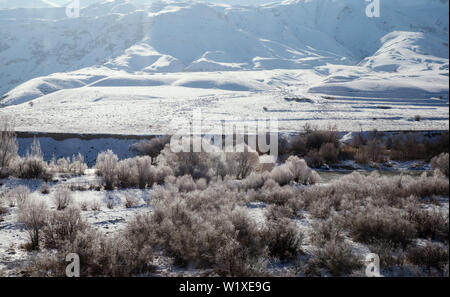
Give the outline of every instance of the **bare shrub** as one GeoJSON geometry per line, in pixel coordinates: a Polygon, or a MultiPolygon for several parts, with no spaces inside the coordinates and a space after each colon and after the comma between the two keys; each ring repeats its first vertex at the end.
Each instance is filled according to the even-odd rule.
{"type": "Polygon", "coordinates": [[[357,151],[355,157],[355,161],[359,164],[368,164],[370,160],[370,155],[369,150],[367,146],[361,146],[357,151]]]}
{"type": "Polygon", "coordinates": [[[30,240],[30,249],[34,250],[39,248],[40,239],[40,235],[42,228],[46,225],[47,211],[47,204],[43,201],[39,201],[36,199],[28,199],[19,209],[18,218],[19,222],[23,223],[28,232],[30,240]]]}
{"type": "Polygon", "coordinates": [[[61,247],[68,241],[73,243],[78,232],[83,232],[87,229],[87,224],[83,220],[79,209],[74,207],[69,207],[62,211],[53,211],[49,213],[45,226],[42,231],[43,235],[43,241],[45,246],[52,249],[61,247]]]}
{"type": "Polygon", "coordinates": [[[309,166],[313,168],[319,168],[324,165],[324,161],[321,156],[318,150],[310,150],[305,157],[305,159],[308,165],[309,166]]]}
{"type": "Polygon", "coordinates": [[[88,209],[88,205],[87,201],[84,201],[80,202],[80,209],[83,211],[87,211],[88,209]]]}
{"type": "Polygon", "coordinates": [[[290,149],[289,147],[289,143],[285,135],[279,135],[278,140],[278,154],[281,156],[283,156],[288,153],[290,149]]]}
{"type": "Polygon", "coordinates": [[[3,221],[3,217],[7,214],[8,214],[8,209],[2,205],[0,203],[0,222],[3,221]]]}
{"type": "Polygon", "coordinates": [[[312,149],[319,150],[322,146],[323,145],[327,143],[333,143],[337,147],[339,140],[339,136],[336,127],[329,127],[328,130],[316,130],[309,133],[307,133],[306,140],[306,145],[310,150],[312,149]]]}
{"type": "Polygon", "coordinates": [[[101,205],[99,201],[97,200],[93,200],[92,202],[91,200],[90,207],[92,211],[100,211],[101,209],[101,205]]]}
{"type": "Polygon", "coordinates": [[[110,149],[108,151],[100,153],[97,157],[96,164],[97,174],[103,177],[105,182],[105,188],[108,190],[112,190],[117,181],[116,168],[117,168],[118,158],[110,149]]]}
{"type": "Polygon", "coordinates": [[[170,144],[170,138],[169,136],[165,136],[163,137],[156,137],[150,140],[143,140],[133,144],[130,146],[130,150],[135,152],[141,155],[145,155],[150,157],[154,160],[160,153],[169,142],[170,144]]]}
{"type": "Polygon", "coordinates": [[[434,268],[442,272],[449,263],[449,252],[448,247],[438,243],[428,243],[424,246],[420,246],[411,248],[407,250],[407,257],[408,261],[415,265],[427,267],[425,268],[429,269],[434,268]]]}
{"type": "Polygon", "coordinates": [[[55,190],[53,197],[53,202],[54,202],[57,209],[58,210],[63,210],[73,203],[73,199],[71,190],[68,187],[64,186],[57,186],[55,190]]]}
{"type": "Polygon", "coordinates": [[[434,157],[431,161],[430,164],[433,170],[439,170],[448,177],[449,175],[449,154],[447,153],[443,153],[439,155],[434,157]]]}
{"type": "Polygon", "coordinates": [[[279,219],[277,220],[272,220],[268,221],[267,228],[265,235],[265,239],[268,245],[269,253],[271,256],[276,257],[283,261],[284,260],[294,259],[302,252],[301,247],[303,239],[303,235],[298,229],[294,222],[293,222],[288,219],[279,219]]]}
{"type": "Polygon", "coordinates": [[[339,153],[339,149],[332,143],[326,143],[322,145],[319,152],[321,158],[328,164],[334,164],[338,162],[339,153]]]}
{"type": "Polygon", "coordinates": [[[237,179],[243,179],[247,177],[251,172],[255,170],[255,169],[259,163],[259,158],[257,152],[251,152],[247,151],[249,147],[244,147],[245,152],[227,153],[227,164],[230,171],[237,179]]]}
{"type": "Polygon", "coordinates": [[[299,155],[300,156],[304,156],[308,153],[308,149],[306,145],[306,140],[304,136],[302,135],[297,135],[291,139],[288,146],[288,149],[291,154],[299,155]]]}
{"type": "Polygon", "coordinates": [[[130,195],[126,195],[125,200],[125,206],[126,208],[130,208],[134,207],[138,205],[138,199],[135,197],[130,195]]]}
{"type": "Polygon", "coordinates": [[[341,242],[327,242],[324,246],[316,248],[314,255],[308,262],[305,273],[308,276],[322,276],[321,270],[324,269],[332,276],[340,276],[349,275],[354,271],[361,269],[362,263],[361,259],[353,253],[351,246],[344,242],[340,241],[341,242]]]}

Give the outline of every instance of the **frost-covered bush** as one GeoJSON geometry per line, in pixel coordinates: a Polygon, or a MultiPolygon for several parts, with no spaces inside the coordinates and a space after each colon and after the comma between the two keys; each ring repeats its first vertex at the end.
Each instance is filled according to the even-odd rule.
{"type": "Polygon", "coordinates": [[[347,222],[352,238],[359,242],[368,243],[373,243],[379,240],[389,241],[403,247],[407,246],[413,239],[417,237],[417,231],[414,225],[407,219],[405,214],[403,214],[399,211],[387,208],[377,209],[379,208],[368,207],[368,208],[359,210],[359,212],[349,217],[347,222]]]}
{"type": "Polygon", "coordinates": [[[122,160],[117,164],[116,171],[117,183],[119,187],[124,188],[134,187],[138,187],[142,189],[153,186],[155,183],[160,184],[164,182],[165,177],[173,174],[173,171],[169,167],[165,166],[157,166],[152,165],[151,158],[147,156],[138,157],[122,160]]]}
{"type": "Polygon", "coordinates": [[[12,117],[6,116],[1,116],[0,119],[0,177],[6,177],[11,172],[10,164],[13,159],[17,158],[18,147],[15,134],[12,117]]]}
{"type": "Polygon", "coordinates": [[[73,203],[73,199],[72,192],[68,187],[64,186],[57,186],[53,195],[53,201],[58,211],[59,210],[63,210],[73,203]]]}
{"type": "Polygon", "coordinates": [[[90,204],[90,208],[92,211],[96,211],[97,212],[101,210],[101,205],[99,201],[100,200],[95,199],[93,200],[92,200],[90,204]]]}
{"type": "Polygon", "coordinates": [[[42,152],[39,141],[36,139],[34,139],[30,149],[31,149],[24,158],[19,157],[15,158],[10,165],[13,169],[14,175],[20,178],[29,179],[42,179],[47,181],[51,179],[52,175],[48,167],[48,164],[44,161],[42,152]]]}
{"type": "Polygon", "coordinates": [[[367,176],[354,172],[330,183],[319,187],[307,187],[302,190],[302,196],[308,204],[314,200],[323,199],[329,199],[337,211],[341,206],[341,202],[344,201],[351,204],[364,202],[371,198],[377,197],[372,202],[382,205],[386,204],[390,206],[401,207],[409,200],[405,199],[413,195],[418,199],[442,195],[447,196],[449,191],[449,179],[441,174],[435,173],[430,177],[425,173],[418,177],[406,175],[390,176],[382,176],[375,172],[367,176]]]}
{"type": "Polygon", "coordinates": [[[137,206],[139,202],[139,200],[135,197],[131,195],[126,195],[125,200],[125,204],[124,204],[126,208],[131,208],[137,206]]]}
{"type": "Polygon", "coordinates": [[[99,153],[97,157],[96,164],[95,166],[97,170],[97,175],[102,176],[105,182],[105,188],[109,190],[113,189],[117,181],[117,172],[116,170],[118,161],[118,157],[111,150],[107,150],[109,151],[99,153]]]}
{"type": "Polygon", "coordinates": [[[77,155],[73,155],[70,159],[69,157],[65,158],[59,158],[58,160],[52,159],[49,164],[50,170],[54,173],[58,173],[74,175],[83,175],[88,167],[84,162],[84,158],[79,152],[77,155]]]}
{"type": "Polygon", "coordinates": [[[294,180],[294,175],[287,164],[283,164],[283,165],[278,166],[273,169],[270,174],[271,179],[277,183],[282,186],[289,184],[290,182],[294,180]]]}
{"type": "Polygon", "coordinates": [[[60,260],[65,258],[70,253],[75,253],[79,255],[80,259],[80,275],[84,277],[89,277],[93,276],[102,277],[127,277],[141,275],[148,275],[154,271],[153,260],[153,251],[149,246],[139,247],[125,234],[119,234],[116,236],[107,236],[91,228],[87,228],[81,232],[77,232],[74,240],[67,240],[65,245],[58,245],[56,254],[44,254],[35,261],[31,262],[28,266],[29,273],[34,276],[54,276],[61,277],[65,276],[65,268],[67,263],[60,260]]]}
{"type": "Polygon", "coordinates": [[[433,268],[442,273],[449,264],[449,251],[448,246],[445,246],[439,243],[433,243],[429,242],[422,246],[412,247],[407,250],[407,258],[411,263],[425,268],[429,270],[433,268]]]}
{"type": "Polygon", "coordinates": [[[272,204],[274,205],[270,205],[267,207],[267,211],[265,215],[267,220],[276,220],[286,218],[290,219],[295,217],[296,215],[295,211],[290,207],[286,205],[280,205],[272,204]]]}
{"type": "MultiPolygon", "coordinates": [[[[238,192],[237,187],[228,182],[212,183],[205,189],[197,189],[186,191],[178,191],[176,180],[170,178],[169,184],[164,187],[157,186],[152,196],[155,209],[149,218],[145,219],[140,218],[140,224],[149,226],[145,233],[152,237],[155,244],[169,256],[173,257],[178,265],[189,264],[199,267],[206,267],[214,269],[222,275],[236,275],[243,273],[242,269],[248,271],[241,266],[233,268],[224,264],[231,260],[227,255],[228,248],[223,250],[230,241],[234,240],[240,243],[242,247],[239,251],[244,258],[239,260],[251,265],[252,261],[256,263],[264,255],[266,245],[263,240],[262,234],[254,223],[248,218],[246,210],[243,206],[245,202],[245,196],[238,192]]],[[[245,265],[241,261],[239,265],[245,265]]],[[[190,182],[191,187],[195,185],[190,182]]]]}
{"type": "Polygon", "coordinates": [[[176,185],[180,192],[191,192],[197,189],[197,187],[196,183],[191,176],[187,175],[183,176],[176,179],[176,185]]]}
{"type": "Polygon", "coordinates": [[[301,245],[303,241],[303,234],[299,230],[295,223],[286,218],[282,219],[268,221],[267,225],[267,229],[264,237],[267,242],[270,255],[279,258],[280,260],[284,260],[295,259],[301,252],[301,245]]]}
{"type": "Polygon", "coordinates": [[[423,209],[417,206],[408,209],[408,217],[410,221],[414,224],[417,231],[418,237],[423,238],[434,240],[447,241],[448,243],[449,229],[449,214],[438,210],[433,210],[423,209]]]}
{"type": "Polygon", "coordinates": [[[179,176],[190,175],[196,180],[204,177],[208,182],[213,178],[223,178],[228,175],[238,179],[242,179],[248,176],[251,172],[255,170],[259,164],[259,158],[257,152],[251,152],[246,146],[242,147],[244,152],[234,152],[230,153],[216,152],[182,152],[176,153],[171,150],[168,144],[161,152],[157,159],[158,166],[167,166],[171,168],[175,176],[179,176]]]}
{"type": "Polygon", "coordinates": [[[323,276],[323,268],[330,276],[347,276],[362,268],[362,259],[353,252],[351,246],[343,241],[337,242],[327,242],[324,246],[316,247],[313,253],[313,257],[308,262],[305,272],[306,276],[323,276]]]}
{"type": "Polygon", "coordinates": [[[253,189],[256,190],[260,189],[270,177],[270,173],[265,171],[264,173],[253,172],[246,178],[241,182],[241,187],[245,190],[253,189]]]}
{"type": "Polygon", "coordinates": [[[3,219],[1,218],[6,215],[8,213],[8,209],[6,207],[6,201],[4,192],[0,190],[0,223],[3,219]]]}
{"type": "Polygon", "coordinates": [[[313,231],[311,235],[311,241],[315,246],[320,247],[324,245],[329,242],[334,243],[338,243],[344,241],[344,230],[342,224],[338,218],[331,218],[324,221],[318,221],[313,224],[312,229],[313,231]]]}
{"type": "Polygon", "coordinates": [[[430,164],[433,170],[439,170],[448,177],[449,175],[449,154],[447,153],[443,153],[439,155],[434,157],[431,161],[430,164]]]}
{"type": "Polygon", "coordinates": [[[17,206],[20,207],[28,200],[30,195],[30,191],[28,188],[28,187],[22,185],[12,189],[9,193],[9,195],[15,199],[16,203],[17,206]]]}
{"type": "Polygon", "coordinates": [[[267,275],[267,259],[262,257],[258,258],[252,257],[248,254],[248,249],[236,240],[232,238],[222,247],[218,251],[214,263],[214,272],[223,277],[259,277],[267,275]]]}
{"type": "Polygon", "coordinates": [[[19,210],[18,217],[19,222],[23,223],[29,235],[30,241],[29,248],[33,250],[39,249],[40,237],[41,232],[46,223],[47,215],[48,210],[45,201],[34,199],[28,199],[24,204],[20,206],[19,210]]]}
{"type": "Polygon", "coordinates": [[[53,211],[49,213],[47,218],[46,223],[42,231],[43,235],[43,242],[46,247],[54,249],[62,246],[68,242],[73,242],[76,237],[78,232],[84,232],[88,227],[87,223],[82,219],[81,214],[79,209],[71,206],[67,208],[62,211],[53,211]]]}
{"type": "Polygon", "coordinates": [[[19,178],[30,179],[42,179],[46,181],[51,180],[52,176],[48,169],[47,164],[41,157],[29,155],[22,158],[15,158],[11,165],[13,169],[13,174],[19,178]]]}
{"type": "Polygon", "coordinates": [[[284,205],[292,199],[298,194],[298,190],[291,186],[285,186],[281,187],[278,183],[271,179],[268,179],[265,183],[261,190],[256,191],[252,190],[248,191],[248,196],[249,200],[254,201],[260,201],[269,204],[284,205]]]}
{"type": "Polygon", "coordinates": [[[207,153],[185,152],[175,153],[171,151],[171,150],[168,144],[158,157],[157,160],[158,165],[166,166],[170,167],[173,171],[175,176],[191,175],[194,179],[205,178],[209,180],[212,174],[208,171],[224,166],[221,162],[217,161],[219,165],[214,166],[214,165],[211,166],[210,162],[213,157],[212,155],[207,153]]]}
{"type": "Polygon", "coordinates": [[[296,156],[290,156],[284,164],[274,168],[271,172],[270,175],[272,179],[282,186],[288,184],[293,181],[302,184],[314,184],[320,182],[320,178],[316,172],[308,168],[306,162],[302,159],[300,159],[296,156]]]}

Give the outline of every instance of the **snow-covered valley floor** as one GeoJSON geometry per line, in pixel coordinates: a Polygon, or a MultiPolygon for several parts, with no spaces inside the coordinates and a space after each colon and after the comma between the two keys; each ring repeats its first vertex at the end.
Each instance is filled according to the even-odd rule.
{"type": "MultiPolygon", "coordinates": [[[[112,77],[84,87],[60,90],[25,102],[0,108],[0,115],[10,115],[14,117],[17,131],[33,132],[96,133],[138,135],[174,134],[186,122],[192,121],[194,111],[200,110],[203,117],[208,119],[212,125],[225,121],[238,121],[246,123],[259,119],[275,118],[278,122],[279,132],[290,132],[299,131],[307,123],[324,127],[335,124],[340,131],[369,131],[376,129],[383,131],[418,130],[449,130],[449,111],[448,90],[424,93],[416,89],[410,89],[406,86],[399,86],[386,77],[378,78],[378,83],[372,82],[369,88],[378,86],[376,90],[368,91],[350,89],[333,93],[334,88],[313,92],[307,92],[308,86],[317,84],[324,79],[309,71],[289,71],[228,72],[218,73],[189,73],[112,77]],[[392,85],[393,91],[385,91],[388,82],[392,85]]],[[[412,79],[408,84],[419,83],[412,79]]]]}

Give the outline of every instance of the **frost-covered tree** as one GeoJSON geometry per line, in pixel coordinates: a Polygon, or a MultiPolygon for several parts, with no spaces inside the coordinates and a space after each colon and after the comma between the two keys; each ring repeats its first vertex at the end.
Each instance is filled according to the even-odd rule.
{"type": "Polygon", "coordinates": [[[15,134],[13,120],[10,116],[2,116],[0,119],[0,172],[6,170],[9,165],[13,159],[17,156],[18,147],[15,134]]]}

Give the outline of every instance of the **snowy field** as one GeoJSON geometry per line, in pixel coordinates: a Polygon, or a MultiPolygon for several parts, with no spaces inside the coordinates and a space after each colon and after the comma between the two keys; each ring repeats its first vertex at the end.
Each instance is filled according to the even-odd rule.
{"type": "MultiPolygon", "coordinates": [[[[17,131],[76,133],[100,133],[146,135],[172,134],[179,128],[176,123],[192,120],[194,110],[200,109],[203,116],[217,120],[238,119],[244,121],[260,118],[277,118],[280,132],[298,131],[307,123],[324,127],[335,123],[340,131],[381,130],[445,130],[449,128],[448,91],[443,88],[427,94],[411,91],[409,86],[382,94],[366,91],[355,92],[349,91],[325,93],[318,86],[314,93],[308,93],[306,89],[308,85],[319,85],[324,78],[309,71],[274,71],[206,73],[189,73],[142,75],[110,77],[83,87],[57,91],[20,104],[16,104],[0,109],[0,114],[14,115],[17,131]],[[303,99],[307,98],[309,102],[297,102],[291,98],[303,99]],[[416,115],[420,116],[420,121],[415,120],[416,115]]],[[[380,79],[379,84],[387,83],[384,79],[380,79]]],[[[388,84],[395,84],[391,79],[388,84]]]]}
{"type": "MultiPolygon", "coordinates": [[[[18,9],[0,9],[1,38],[0,49],[0,114],[15,115],[17,131],[82,133],[141,134],[168,134],[177,128],[170,127],[170,121],[190,120],[194,109],[201,108],[204,115],[220,120],[232,117],[250,120],[259,117],[274,117],[278,119],[280,132],[297,131],[307,122],[325,127],[329,123],[336,124],[341,131],[380,130],[447,130],[449,117],[448,2],[435,0],[391,1],[384,2],[381,18],[368,18],[365,13],[366,1],[344,0],[287,1],[256,6],[226,5],[192,1],[170,1],[118,0],[91,5],[81,10],[81,18],[71,19],[65,17],[64,8],[18,9]]],[[[256,4],[248,1],[236,1],[232,3],[256,4]]]]}

